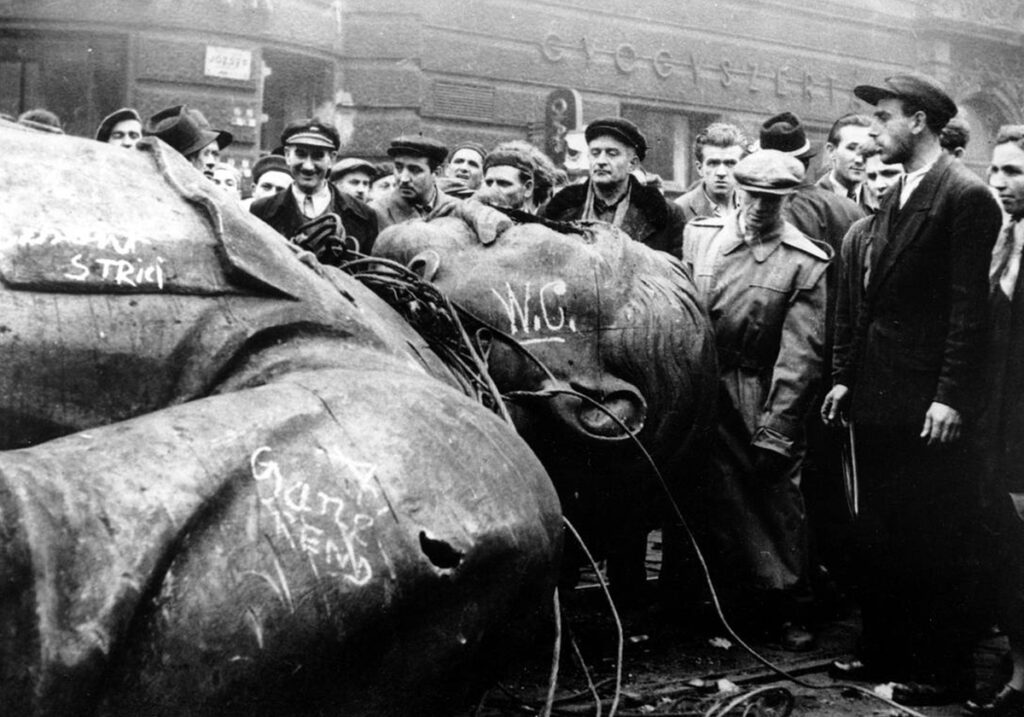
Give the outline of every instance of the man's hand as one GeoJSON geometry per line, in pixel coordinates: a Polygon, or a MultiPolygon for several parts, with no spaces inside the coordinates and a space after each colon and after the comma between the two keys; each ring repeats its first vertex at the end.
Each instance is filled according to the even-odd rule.
{"type": "Polygon", "coordinates": [[[754,447],[754,469],[755,475],[760,482],[771,484],[780,481],[786,474],[792,462],[791,459],[775,451],[758,447],[754,447]]]}
{"type": "Polygon", "coordinates": [[[957,440],[961,434],[962,420],[959,412],[951,407],[941,403],[932,402],[927,411],[920,437],[927,439],[927,445],[942,444],[948,444],[957,440]]]}
{"type": "Polygon", "coordinates": [[[828,426],[835,427],[846,423],[845,417],[846,405],[848,401],[849,389],[845,385],[836,384],[825,396],[820,412],[822,421],[828,426]]]}

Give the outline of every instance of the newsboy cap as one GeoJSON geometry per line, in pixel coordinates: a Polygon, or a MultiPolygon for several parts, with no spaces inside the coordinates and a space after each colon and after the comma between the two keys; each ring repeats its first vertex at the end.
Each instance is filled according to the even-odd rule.
{"type": "Polygon", "coordinates": [[[600,136],[611,136],[634,148],[639,160],[644,161],[648,147],[645,137],[634,123],[626,119],[617,117],[605,117],[593,121],[585,127],[584,136],[587,143],[600,136]]]}
{"type": "Polygon", "coordinates": [[[487,155],[487,150],[482,144],[472,141],[465,141],[456,145],[451,149],[448,157],[449,161],[454,157],[456,153],[463,149],[469,149],[479,154],[482,161],[487,155]]]}
{"type": "Polygon", "coordinates": [[[142,124],[142,119],[138,112],[132,108],[121,108],[103,118],[96,132],[95,139],[101,142],[108,142],[114,126],[120,122],[127,120],[134,120],[142,124]]]}
{"type": "Polygon", "coordinates": [[[887,98],[894,98],[907,100],[921,107],[939,125],[943,125],[958,112],[958,107],[937,81],[930,77],[919,73],[904,73],[891,76],[884,80],[883,87],[868,85],[859,85],[854,88],[854,96],[874,106],[881,100],[887,98]]]}
{"type": "Polygon", "coordinates": [[[315,118],[302,118],[290,122],[281,133],[281,145],[303,145],[326,148],[337,151],[340,146],[340,137],[338,131],[331,123],[315,118]]]}
{"type": "Polygon", "coordinates": [[[803,164],[793,156],[777,150],[761,149],[750,154],[736,164],[733,173],[737,186],[750,192],[782,195],[792,193],[803,180],[805,172],[803,164]]]}
{"type": "Polygon", "coordinates": [[[804,159],[812,157],[817,153],[817,149],[808,139],[799,118],[794,114],[787,111],[774,116],[765,121],[760,129],[759,148],[776,150],[798,159],[804,159]]]}
{"type": "Polygon", "coordinates": [[[445,161],[448,155],[448,149],[443,143],[432,138],[420,136],[403,135],[396,138],[391,141],[386,151],[389,156],[394,157],[398,155],[411,155],[424,157],[431,161],[434,165],[438,165],[445,161]]]}
{"type": "Polygon", "coordinates": [[[199,117],[185,105],[178,105],[159,111],[147,120],[143,133],[148,136],[156,136],[186,157],[197,152],[208,145],[221,139],[221,133],[211,129],[207,122],[204,128],[205,118],[200,123],[199,117]]]}
{"type": "Polygon", "coordinates": [[[290,175],[290,169],[287,162],[283,156],[273,154],[269,154],[258,159],[254,164],[251,173],[253,183],[257,183],[262,175],[270,171],[279,171],[290,175]]]}
{"type": "Polygon", "coordinates": [[[357,171],[361,171],[367,175],[371,181],[376,177],[376,169],[374,165],[366,160],[355,157],[347,157],[334,164],[329,174],[330,181],[336,181],[348,174],[357,171]]]}

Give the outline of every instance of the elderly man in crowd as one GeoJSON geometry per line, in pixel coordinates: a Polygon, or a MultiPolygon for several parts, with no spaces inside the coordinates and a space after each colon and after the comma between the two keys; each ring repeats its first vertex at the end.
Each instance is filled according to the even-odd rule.
{"type": "Polygon", "coordinates": [[[484,161],[484,174],[483,187],[476,192],[475,197],[492,206],[527,212],[531,212],[534,189],[534,174],[536,168],[530,156],[521,150],[497,148],[488,154],[484,161]]]}
{"type": "Polygon", "coordinates": [[[810,648],[814,637],[802,626],[794,592],[804,574],[806,561],[805,517],[800,482],[805,418],[813,401],[822,366],[823,321],[826,297],[825,274],[830,254],[783,219],[783,202],[801,184],[805,169],[799,161],[775,150],[759,150],[739,162],[732,172],[739,190],[740,208],[724,218],[699,218],[687,223],[682,260],[690,268],[714,328],[720,365],[719,418],[711,446],[711,467],[700,488],[713,570],[729,588],[727,602],[749,620],[751,629],[759,629],[788,649],[799,650],[810,648]]]}
{"type": "Polygon", "coordinates": [[[893,698],[905,704],[938,704],[963,699],[972,688],[971,649],[973,643],[979,513],[978,464],[969,435],[979,412],[988,298],[988,268],[992,245],[999,231],[1001,212],[985,184],[940,149],[939,134],[958,107],[934,79],[908,72],[887,78],[882,86],[860,85],[855,96],[876,107],[870,134],[882,150],[882,160],[905,165],[905,179],[883,198],[871,244],[867,285],[848,355],[834,365],[834,385],[821,407],[825,422],[836,423],[847,414],[856,430],[860,509],[855,528],[863,629],[859,662],[834,664],[834,671],[843,677],[895,682],[893,698]]]}
{"type": "Polygon", "coordinates": [[[438,178],[438,184],[445,193],[463,200],[471,196],[482,186],[484,173],[483,165],[487,152],[483,145],[476,142],[469,141],[460,143],[452,149],[445,168],[444,177],[438,178]]]}
{"type": "Polygon", "coordinates": [[[249,211],[267,223],[286,238],[294,238],[306,222],[330,213],[339,215],[347,237],[357,240],[360,252],[369,253],[378,233],[377,218],[369,206],[340,192],[327,179],[340,143],[338,132],[330,123],[314,118],[304,118],[288,124],[281,135],[281,142],[284,147],[284,157],[294,181],[287,190],[253,201],[249,211]]]}
{"type": "Polygon", "coordinates": [[[445,205],[461,201],[442,192],[437,183],[436,171],[448,154],[447,147],[435,139],[419,136],[401,136],[391,141],[386,153],[393,159],[395,185],[388,194],[372,202],[371,206],[375,212],[381,229],[410,219],[423,218],[445,205]]]}
{"type": "Polygon", "coordinates": [[[741,129],[735,125],[724,123],[713,123],[699,133],[694,143],[695,165],[701,180],[698,185],[675,200],[676,204],[682,207],[686,221],[698,217],[721,217],[735,208],[735,182],[733,178],[733,171],[737,163],[746,155],[748,142],[741,129]]]}
{"type": "Polygon", "coordinates": [[[589,160],[589,180],[582,184],[570,185],[554,195],[543,212],[544,217],[558,221],[597,220],[613,224],[635,240],[655,249],[679,256],[685,218],[681,208],[665,199],[658,189],[643,185],[632,175],[646,156],[647,142],[637,126],[624,118],[610,117],[596,120],[588,125],[585,131],[589,160]]]}

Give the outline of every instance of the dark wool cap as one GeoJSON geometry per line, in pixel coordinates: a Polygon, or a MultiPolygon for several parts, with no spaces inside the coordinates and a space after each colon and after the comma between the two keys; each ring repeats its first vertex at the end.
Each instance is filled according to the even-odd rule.
{"type": "Polygon", "coordinates": [[[469,141],[465,141],[454,146],[450,151],[448,159],[451,160],[457,152],[463,149],[469,149],[479,154],[481,158],[485,158],[487,156],[487,152],[484,146],[477,142],[469,141]]]}
{"type": "Polygon", "coordinates": [[[776,150],[795,158],[802,159],[813,157],[818,151],[808,139],[798,117],[790,112],[784,112],[770,118],[763,123],[760,131],[759,148],[776,150]]]}
{"type": "Polygon", "coordinates": [[[638,159],[644,161],[648,147],[645,137],[634,123],[626,119],[615,117],[604,117],[591,122],[584,131],[585,140],[589,143],[595,138],[601,136],[612,136],[635,149],[638,159]]]}
{"type": "Polygon", "coordinates": [[[525,153],[514,149],[502,148],[497,148],[486,156],[483,167],[485,171],[491,167],[504,166],[509,166],[526,173],[532,176],[536,170],[536,166],[532,159],[525,153]]]}
{"type": "Polygon", "coordinates": [[[279,155],[271,154],[259,158],[253,166],[251,174],[253,182],[257,183],[263,174],[270,171],[280,171],[290,175],[290,169],[284,157],[279,155]]]}
{"type": "Polygon", "coordinates": [[[142,121],[141,117],[135,109],[129,108],[121,108],[103,118],[97,130],[95,137],[99,142],[107,142],[109,139],[115,125],[121,121],[130,120],[138,121],[141,125],[142,121]]]}
{"type": "Polygon", "coordinates": [[[803,179],[805,172],[803,164],[796,158],[777,150],[763,149],[754,152],[736,164],[733,175],[738,187],[753,193],[786,194],[793,192],[803,179]]]}
{"type": "Polygon", "coordinates": [[[922,107],[929,116],[936,120],[938,124],[943,124],[957,114],[958,109],[955,103],[935,79],[919,73],[907,73],[894,75],[885,79],[882,87],[867,85],[859,85],[854,88],[854,94],[860,99],[874,106],[882,99],[889,98],[904,99],[922,107]]]}
{"type": "Polygon", "coordinates": [[[372,182],[376,175],[376,169],[373,164],[363,159],[354,157],[348,157],[337,162],[331,169],[329,176],[330,181],[336,181],[348,174],[357,171],[361,171],[367,175],[372,182]]]}
{"type": "Polygon", "coordinates": [[[281,136],[281,145],[302,145],[327,148],[336,152],[340,146],[340,137],[337,130],[331,123],[315,118],[302,118],[291,122],[286,126],[281,136]]]}
{"type": "Polygon", "coordinates": [[[443,163],[448,155],[447,147],[439,141],[428,137],[403,135],[392,140],[386,151],[389,156],[393,157],[404,154],[425,157],[436,165],[443,163]]]}

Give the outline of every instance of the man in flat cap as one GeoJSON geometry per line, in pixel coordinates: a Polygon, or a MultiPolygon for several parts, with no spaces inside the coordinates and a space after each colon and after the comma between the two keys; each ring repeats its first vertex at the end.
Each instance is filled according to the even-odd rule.
{"type": "Polygon", "coordinates": [[[566,187],[554,196],[542,212],[544,217],[559,221],[596,220],[611,223],[633,238],[655,249],[679,256],[685,218],[681,208],[668,200],[655,188],[646,186],[631,175],[646,156],[647,142],[637,126],[628,120],[616,117],[607,117],[590,122],[585,131],[589,160],[589,178],[587,182],[566,187]]]}
{"type": "Polygon", "coordinates": [[[487,153],[486,149],[479,142],[467,141],[458,144],[452,149],[445,168],[444,177],[439,178],[439,185],[445,193],[463,200],[469,197],[480,188],[483,182],[483,163],[487,153]]]}
{"type": "Polygon", "coordinates": [[[436,172],[448,155],[447,147],[435,139],[419,136],[400,136],[390,142],[387,152],[394,165],[395,187],[381,199],[373,201],[371,205],[376,213],[381,229],[403,221],[425,217],[449,204],[461,201],[442,192],[438,185],[436,172]]]}
{"type": "Polygon", "coordinates": [[[354,198],[341,193],[327,179],[340,143],[338,132],[333,125],[317,118],[307,118],[294,121],[287,125],[281,136],[285,159],[294,181],[287,190],[253,201],[249,211],[267,223],[286,238],[295,237],[303,224],[329,213],[338,214],[347,236],[358,241],[359,251],[369,254],[378,233],[377,218],[369,206],[354,198]]]}
{"type": "Polygon", "coordinates": [[[804,506],[799,485],[804,446],[804,420],[812,406],[822,366],[823,322],[826,297],[825,274],[830,258],[827,249],[803,235],[782,217],[783,202],[802,182],[805,170],[799,160],[774,150],[759,150],[742,159],[733,170],[740,207],[723,218],[695,218],[688,223],[684,232],[683,261],[692,273],[715,332],[720,372],[718,422],[711,440],[710,465],[700,479],[695,510],[700,512],[714,573],[729,589],[725,596],[733,614],[749,627],[792,650],[808,649],[814,637],[802,626],[794,591],[805,575],[806,545],[804,506]]]}
{"type": "Polygon", "coordinates": [[[835,364],[833,386],[821,408],[825,422],[853,421],[856,432],[860,506],[856,529],[863,633],[859,663],[834,665],[843,676],[898,682],[893,698],[906,704],[936,704],[962,699],[971,687],[970,673],[976,558],[978,507],[977,464],[969,438],[979,408],[987,319],[989,258],[1001,224],[1000,208],[983,182],[940,150],[940,132],[958,108],[935,80],[916,73],[889,76],[882,86],[857,86],[856,97],[875,106],[871,135],[882,151],[882,161],[903,163],[907,175],[883,197],[871,243],[868,282],[848,358],[835,364]]]}
{"type": "Polygon", "coordinates": [[[486,156],[483,164],[484,168],[483,186],[473,195],[479,200],[492,206],[530,212],[533,206],[534,181],[535,165],[529,154],[521,150],[513,148],[497,148],[486,156]]]}
{"type": "Polygon", "coordinates": [[[362,202],[368,202],[369,188],[376,174],[375,166],[366,160],[355,157],[348,157],[340,160],[332,167],[329,178],[338,190],[362,202]]]}

